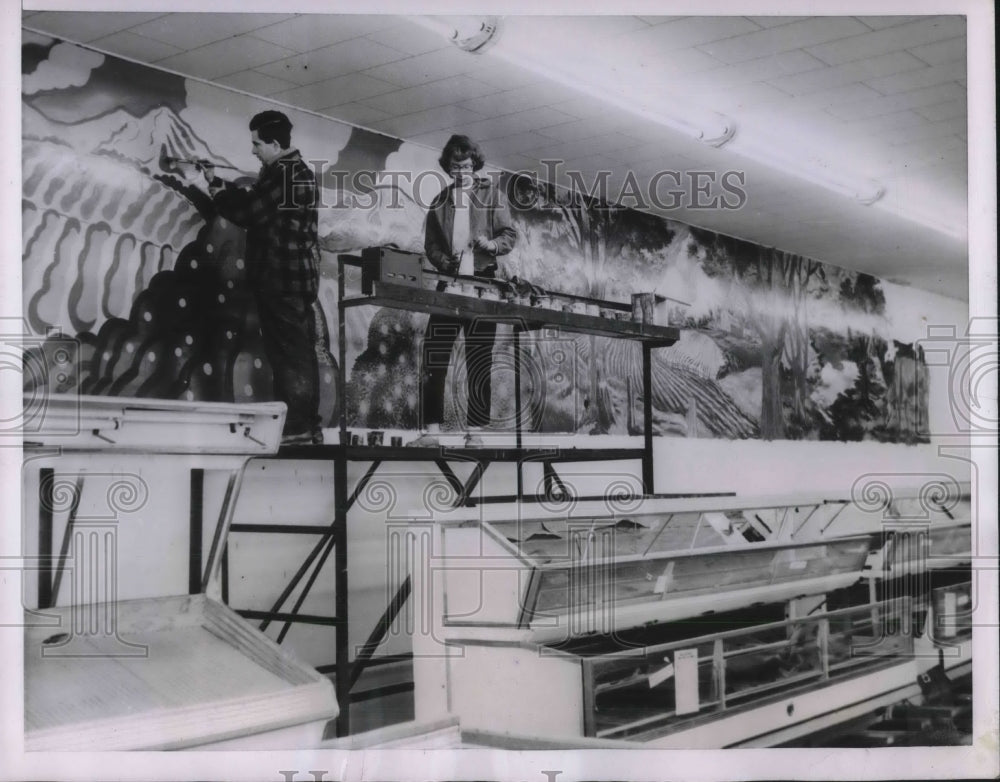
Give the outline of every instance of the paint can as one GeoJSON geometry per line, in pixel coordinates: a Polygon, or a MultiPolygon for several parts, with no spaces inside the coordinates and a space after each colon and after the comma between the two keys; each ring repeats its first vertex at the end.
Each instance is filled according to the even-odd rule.
{"type": "Polygon", "coordinates": [[[651,325],[655,324],[655,295],[653,292],[632,294],[632,320],[636,322],[651,325]]]}

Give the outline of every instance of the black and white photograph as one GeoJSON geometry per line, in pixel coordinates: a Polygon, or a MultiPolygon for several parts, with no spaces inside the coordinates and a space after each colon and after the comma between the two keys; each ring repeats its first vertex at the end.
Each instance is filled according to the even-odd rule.
{"type": "Polygon", "coordinates": [[[994,7],[990,2],[551,4],[194,3],[113,5],[92,1],[4,7],[3,218],[0,451],[5,519],[0,527],[1,779],[453,780],[882,779],[996,777],[998,757],[996,142],[994,7]]]}

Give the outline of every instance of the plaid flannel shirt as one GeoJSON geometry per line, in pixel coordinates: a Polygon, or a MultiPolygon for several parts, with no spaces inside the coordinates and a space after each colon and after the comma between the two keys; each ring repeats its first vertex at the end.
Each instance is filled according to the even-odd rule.
{"type": "Polygon", "coordinates": [[[217,178],[211,183],[213,201],[219,214],[247,230],[246,243],[246,259],[248,279],[255,289],[283,295],[302,295],[308,302],[315,300],[318,287],[319,250],[318,241],[318,192],[314,173],[297,150],[292,149],[276,160],[262,167],[258,180],[248,190],[217,178]]]}

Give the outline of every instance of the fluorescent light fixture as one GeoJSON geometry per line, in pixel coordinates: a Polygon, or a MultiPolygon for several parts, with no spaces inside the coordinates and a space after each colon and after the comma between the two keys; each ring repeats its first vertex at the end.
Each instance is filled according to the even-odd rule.
{"type": "Polygon", "coordinates": [[[525,58],[512,56],[498,48],[492,53],[497,57],[530,71],[550,81],[554,81],[604,104],[612,106],[621,111],[647,120],[682,133],[695,140],[715,147],[722,146],[736,134],[736,125],[733,120],[720,114],[692,108],[680,114],[668,113],[616,92],[608,87],[596,86],[560,68],[539,64],[525,58]]]}
{"type": "Polygon", "coordinates": [[[866,206],[878,203],[889,211],[958,238],[967,235],[964,226],[926,210],[910,210],[909,204],[885,203],[886,187],[881,183],[848,170],[843,164],[826,161],[815,151],[745,125],[728,116],[688,102],[657,85],[645,91],[627,78],[616,77],[610,62],[628,61],[628,51],[613,60],[596,57],[570,57],[554,48],[553,41],[533,36],[528,28],[523,28],[520,35],[502,34],[498,17],[419,16],[410,18],[416,23],[439,34],[464,50],[480,52],[489,46],[490,55],[536,74],[544,80],[561,84],[600,103],[671,129],[712,147],[721,147],[791,176],[819,186],[866,206]]]}
{"type": "MultiPolygon", "coordinates": [[[[491,56],[536,74],[544,80],[556,82],[605,104],[683,133],[691,138],[713,146],[725,144],[735,133],[735,123],[728,117],[676,100],[668,112],[642,101],[641,96],[629,95],[600,73],[600,63],[567,62],[563,58],[529,42],[512,40],[501,35],[502,28],[498,17],[436,16],[418,16],[409,18],[417,24],[438,34],[464,50],[471,51],[462,42],[474,42],[489,31],[490,39],[487,44],[491,56]]],[[[477,54],[485,50],[486,45],[474,50],[477,54]]]]}

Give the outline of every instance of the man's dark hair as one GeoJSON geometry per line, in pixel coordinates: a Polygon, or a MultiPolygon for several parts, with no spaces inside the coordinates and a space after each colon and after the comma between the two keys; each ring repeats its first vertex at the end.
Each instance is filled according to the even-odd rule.
{"type": "Polygon", "coordinates": [[[266,143],[277,142],[282,149],[286,149],[290,146],[292,124],[286,115],[280,111],[268,110],[257,114],[250,120],[249,129],[257,132],[260,139],[266,143]]]}
{"type": "Polygon", "coordinates": [[[474,172],[482,169],[485,163],[485,158],[479,146],[466,135],[452,135],[444,147],[438,162],[441,167],[445,172],[449,172],[452,161],[471,158],[474,172]]]}

